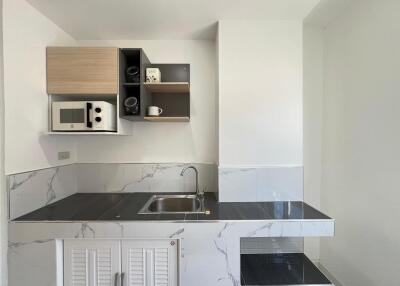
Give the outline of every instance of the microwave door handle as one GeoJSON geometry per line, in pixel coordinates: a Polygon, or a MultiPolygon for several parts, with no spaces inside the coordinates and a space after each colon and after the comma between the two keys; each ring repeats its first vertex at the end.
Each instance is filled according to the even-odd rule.
{"type": "Polygon", "coordinates": [[[86,122],[87,128],[92,128],[93,126],[92,120],[91,119],[92,107],[92,103],[88,103],[90,102],[86,103],[86,122]]]}

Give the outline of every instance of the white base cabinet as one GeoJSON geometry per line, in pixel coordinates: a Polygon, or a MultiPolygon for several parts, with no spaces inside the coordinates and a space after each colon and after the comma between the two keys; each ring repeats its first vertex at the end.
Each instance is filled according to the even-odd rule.
{"type": "Polygon", "coordinates": [[[98,240],[72,239],[64,241],[64,286],[178,286],[178,240],[98,240]]]}
{"type": "Polygon", "coordinates": [[[122,243],[122,273],[124,273],[124,285],[129,286],[173,286],[178,285],[177,280],[178,267],[177,244],[176,240],[160,240],[154,241],[150,240],[146,241],[124,240],[122,243]]]}
{"type": "Polygon", "coordinates": [[[106,286],[115,285],[116,274],[120,273],[121,258],[120,247],[120,242],[112,240],[64,240],[64,285],[73,286],[106,286]]]}

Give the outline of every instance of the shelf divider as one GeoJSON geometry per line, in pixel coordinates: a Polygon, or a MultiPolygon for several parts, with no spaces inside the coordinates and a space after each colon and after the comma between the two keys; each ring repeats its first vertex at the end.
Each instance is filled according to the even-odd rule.
{"type": "Polygon", "coordinates": [[[167,82],[153,83],[145,82],[144,85],[149,91],[156,93],[189,93],[190,91],[190,86],[189,82],[167,82]]]}
{"type": "Polygon", "coordinates": [[[143,118],[147,121],[154,122],[188,122],[190,121],[190,117],[186,116],[166,116],[162,117],[162,116],[147,116],[143,118]]]}

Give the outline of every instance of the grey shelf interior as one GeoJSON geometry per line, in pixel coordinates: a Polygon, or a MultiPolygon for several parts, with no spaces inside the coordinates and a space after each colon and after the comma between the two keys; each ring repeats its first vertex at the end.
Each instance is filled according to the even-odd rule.
{"type": "MultiPolygon", "coordinates": [[[[151,92],[148,94],[149,98],[148,102],[150,106],[151,105],[157,106],[163,109],[162,117],[190,117],[190,91],[188,92],[151,92]]],[[[148,67],[159,68],[161,72],[161,82],[188,83],[190,84],[190,64],[150,64],[146,66],[148,67]]]]}

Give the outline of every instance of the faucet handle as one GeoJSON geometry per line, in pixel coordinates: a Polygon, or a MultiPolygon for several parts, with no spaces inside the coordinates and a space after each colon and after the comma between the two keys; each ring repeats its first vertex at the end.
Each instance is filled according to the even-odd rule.
{"type": "Polygon", "coordinates": [[[197,192],[197,196],[201,198],[202,198],[206,195],[205,194],[204,190],[200,190],[202,191],[198,190],[197,192]]]}

